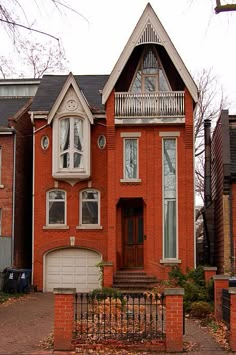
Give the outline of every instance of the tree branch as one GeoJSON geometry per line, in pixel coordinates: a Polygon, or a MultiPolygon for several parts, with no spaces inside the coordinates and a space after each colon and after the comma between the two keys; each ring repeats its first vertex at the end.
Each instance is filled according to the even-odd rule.
{"type": "Polygon", "coordinates": [[[6,23],[10,25],[19,27],[35,32],[48,36],[58,41],[59,43],[59,38],[56,37],[48,33],[35,29],[31,28],[32,27],[25,26],[21,24],[7,20],[1,19],[0,17],[0,21],[6,23]]]}
{"type": "Polygon", "coordinates": [[[218,14],[222,12],[227,12],[236,11],[236,4],[229,4],[221,5],[221,1],[220,0],[216,0],[216,2],[215,13],[218,14]]]}

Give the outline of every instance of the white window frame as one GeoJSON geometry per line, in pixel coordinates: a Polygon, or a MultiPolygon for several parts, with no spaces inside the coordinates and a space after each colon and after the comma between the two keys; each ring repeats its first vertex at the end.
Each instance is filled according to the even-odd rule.
{"type": "MultiPolygon", "coordinates": [[[[79,227],[78,225],[77,229],[102,229],[101,222],[101,196],[100,191],[94,188],[87,188],[82,190],[81,190],[79,194],[79,227]],[[96,224],[83,224],[82,221],[82,211],[83,211],[82,207],[83,203],[85,200],[82,198],[83,192],[87,192],[85,191],[92,192],[96,192],[98,197],[97,199],[98,215],[98,223],[96,224]]],[[[97,201],[95,200],[89,200],[92,201],[97,201]]]]}
{"type": "Polygon", "coordinates": [[[57,179],[61,179],[66,181],[76,179],[76,180],[87,179],[90,175],[90,161],[91,157],[90,150],[90,141],[91,137],[90,127],[90,123],[88,119],[78,115],[73,115],[65,115],[58,117],[53,120],[53,136],[52,169],[52,173],[53,177],[57,179]],[[75,119],[80,119],[83,124],[83,168],[60,168],[60,119],[70,119],[71,122],[75,119]]]}
{"type": "Polygon", "coordinates": [[[162,195],[162,248],[162,252],[163,258],[159,261],[162,263],[167,263],[171,264],[172,263],[176,264],[177,263],[181,263],[181,260],[178,259],[179,254],[178,237],[178,158],[177,160],[178,154],[178,142],[177,137],[179,136],[179,132],[169,132],[171,133],[160,132],[160,136],[163,137],[162,140],[162,195]],[[176,240],[176,254],[174,258],[171,258],[165,257],[165,192],[164,181],[165,183],[164,174],[164,144],[166,140],[174,140],[175,142],[175,160],[176,164],[175,169],[175,177],[176,189],[175,193],[176,211],[176,236],[175,234],[176,240]]]}
{"type": "Polygon", "coordinates": [[[0,145],[0,188],[4,188],[4,185],[2,185],[2,148],[0,145]]]}
{"type": "Polygon", "coordinates": [[[139,139],[141,136],[141,132],[124,132],[120,134],[121,138],[123,138],[123,178],[119,180],[121,181],[119,182],[141,182],[141,180],[139,176],[139,139]],[[133,140],[131,139],[136,140],[137,144],[137,177],[135,178],[130,178],[126,177],[126,157],[125,144],[126,140],[133,140]]]}
{"type": "Polygon", "coordinates": [[[55,189],[51,189],[46,192],[46,227],[44,228],[62,228],[66,227],[67,223],[67,195],[65,190],[61,189],[53,188],[55,189]],[[50,192],[54,192],[52,191],[60,191],[64,192],[65,196],[65,199],[63,200],[56,199],[56,201],[64,201],[64,223],[54,223],[56,224],[49,223],[49,202],[53,200],[49,200],[49,196],[50,192]]]}
{"type": "Polygon", "coordinates": [[[0,208],[0,236],[2,236],[2,208],[0,208]]]}

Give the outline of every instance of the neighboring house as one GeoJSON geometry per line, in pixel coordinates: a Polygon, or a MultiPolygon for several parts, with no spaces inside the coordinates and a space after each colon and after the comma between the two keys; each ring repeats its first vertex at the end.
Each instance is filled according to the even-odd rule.
{"type": "Polygon", "coordinates": [[[206,156],[205,193],[205,206],[206,210],[205,215],[206,224],[205,233],[205,250],[209,250],[207,261],[213,266],[217,266],[217,273],[235,273],[236,251],[236,225],[235,221],[236,209],[236,115],[229,115],[227,110],[222,110],[211,139],[210,130],[210,121],[206,120],[205,124],[206,156]]]}
{"type": "Polygon", "coordinates": [[[31,237],[32,181],[32,124],[28,112],[32,99],[25,97],[18,98],[4,97],[0,97],[0,271],[9,266],[24,267],[31,268],[31,237]]]}
{"type": "Polygon", "coordinates": [[[98,264],[103,266],[103,282],[106,287],[117,283],[117,276],[128,270],[129,274],[154,276],[158,279],[167,279],[171,266],[178,265],[184,270],[195,266],[194,205],[194,164],[193,113],[197,98],[197,88],[166,32],[149,3],[148,4],[110,75],[93,75],[43,76],[31,107],[31,116],[34,124],[33,183],[33,282],[38,290],[52,291],[54,287],[75,287],[80,291],[87,291],[100,286],[99,280],[100,274],[98,264]]]}

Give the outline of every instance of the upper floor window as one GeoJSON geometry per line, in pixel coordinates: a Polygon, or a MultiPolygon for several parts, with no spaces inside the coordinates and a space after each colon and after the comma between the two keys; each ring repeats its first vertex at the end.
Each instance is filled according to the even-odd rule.
{"type": "Polygon", "coordinates": [[[64,117],[66,118],[55,119],[53,123],[53,177],[61,179],[72,179],[76,178],[79,179],[88,178],[90,175],[90,125],[87,119],[85,119],[78,117],[64,117]]]}
{"type": "Polygon", "coordinates": [[[100,225],[100,192],[96,190],[92,189],[87,189],[89,190],[84,190],[80,192],[80,225],[84,226],[95,225],[100,225]]]}
{"type": "Polygon", "coordinates": [[[176,170],[177,166],[176,161],[176,139],[163,139],[163,200],[164,220],[163,218],[164,226],[164,238],[163,242],[164,248],[164,259],[177,259],[177,227],[176,196],[177,189],[176,188],[176,176],[177,178],[176,170]]]}
{"type": "Polygon", "coordinates": [[[83,121],[78,118],[71,117],[69,118],[64,118],[60,120],[59,130],[60,144],[60,169],[83,169],[84,166],[83,161],[83,121]]]}
{"type": "Polygon", "coordinates": [[[143,52],[135,75],[133,81],[131,85],[130,91],[138,93],[143,92],[169,91],[171,91],[171,88],[165,73],[159,57],[156,50],[154,46],[149,46],[143,52]]]}
{"type": "Polygon", "coordinates": [[[66,195],[65,191],[61,190],[58,190],[54,189],[56,190],[51,190],[47,192],[47,219],[46,224],[49,225],[65,225],[66,223],[66,195]]]}
{"type": "Polygon", "coordinates": [[[127,179],[137,179],[138,177],[138,139],[136,138],[125,138],[124,141],[124,178],[127,179]]]}

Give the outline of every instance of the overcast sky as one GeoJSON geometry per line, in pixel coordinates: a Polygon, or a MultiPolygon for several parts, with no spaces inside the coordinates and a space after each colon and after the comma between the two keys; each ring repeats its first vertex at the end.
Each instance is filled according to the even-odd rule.
{"type": "MultiPolygon", "coordinates": [[[[144,0],[66,0],[67,4],[79,12],[82,16],[66,10],[61,14],[52,6],[48,6],[50,0],[37,0],[38,8],[34,8],[36,1],[20,0],[25,7],[27,16],[33,26],[61,38],[69,64],[69,69],[75,74],[109,74],[116,62],[144,9],[148,1],[144,0]]],[[[215,0],[149,0],[150,3],[166,30],[188,69],[193,76],[204,68],[212,68],[214,74],[218,76],[218,81],[223,87],[232,104],[231,113],[236,113],[236,98],[236,67],[235,63],[236,55],[235,39],[236,35],[236,13],[222,13],[218,15],[214,14],[215,0]]]]}

